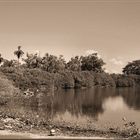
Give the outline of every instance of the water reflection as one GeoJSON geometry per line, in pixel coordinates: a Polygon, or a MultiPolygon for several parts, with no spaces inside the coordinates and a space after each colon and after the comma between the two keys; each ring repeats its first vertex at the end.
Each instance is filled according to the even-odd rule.
{"type": "Polygon", "coordinates": [[[139,87],[137,88],[123,88],[125,89],[122,88],[118,89],[118,94],[122,97],[123,97],[124,100],[129,107],[130,108],[132,108],[136,110],[140,110],[140,88],[139,87]]]}
{"type": "Polygon", "coordinates": [[[112,97],[114,98],[111,97],[107,98],[104,102],[102,106],[103,106],[104,110],[108,110],[115,111],[120,110],[124,110],[125,105],[124,101],[122,97],[118,96],[119,97],[112,97]]]}
{"type": "MultiPolygon", "coordinates": [[[[46,120],[49,119],[56,119],[60,118],[60,120],[63,119],[70,121],[75,120],[84,120],[84,118],[93,119],[97,121],[104,120],[111,120],[111,115],[112,117],[115,111],[117,117],[118,114],[120,117],[121,113],[123,117],[124,113],[125,115],[129,114],[129,116],[135,116],[135,112],[131,112],[132,110],[136,111],[138,117],[133,119],[137,119],[140,125],[140,123],[139,119],[140,115],[140,95],[139,93],[140,89],[138,88],[117,88],[119,89],[111,88],[94,88],[90,89],[80,89],[72,90],[74,89],[62,90],[57,91],[53,94],[47,94],[40,93],[39,95],[27,100],[21,101],[20,102],[25,114],[25,112],[29,112],[33,114],[39,115],[39,117],[46,120]],[[104,117],[99,117],[99,116],[103,116],[104,117]],[[100,120],[98,119],[101,118],[100,120]]],[[[116,118],[114,117],[114,120],[112,119],[113,122],[116,118]]],[[[16,104],[15,101],[14,104],[16,104]]]]}
{"type": "Polygon", "coordinates": [[[103,113],[104,111],[103,106],[102,108],[102,104],[104,100],[104,99],[110,96],[116,96],[115,91],[115,89],[101,89],[95,88],[96,89],[92,89],[74,90],[70,90],[60,91],[55,94],[54,101],[54,107],[55,113],[63,114],[64,112],[68,111],[74,116],[78,117],[82,115],[85,115],[89,117],[94,117],[92,118],[98,119],[98,115],[103,113]],[[109,91],[111,90],[111,92],[109,91]]]}
{"type": "Polygon", "coordinates": [[[113,108],[118,108],[119,110],[120,105],[123,106],[123,102],[125,102],[129,108],[131,108],[139,110],[140,108],[140,104],[139,100],[140,98],[140,94],[138,94],[139,89],[135,88],[119,88],[121,89],[109,88],[104,89],[100,88],[93,88],[95,89],[90,89],[74,90],[70,89],[66,90],[61,90],[56,92],[53,97],[51,96],[43,95],[40,99],[39,97],[40,102],[38,105],[38,112],[40,109],[40,112],[49,112],[50,116],[52,117],[57,114],[63,114],[67,111],[72,115],[78,117],[82,115],[85,115],[89,117],[94,117],[92,118],[98,119],[98,115],[104,113],[105,107],[104,109],[103,104],[106,99],[111,99],[107,101],[110,102],[110,106],[113,108]],[[115,98],[115,102],[114,100],[115,98]]]}

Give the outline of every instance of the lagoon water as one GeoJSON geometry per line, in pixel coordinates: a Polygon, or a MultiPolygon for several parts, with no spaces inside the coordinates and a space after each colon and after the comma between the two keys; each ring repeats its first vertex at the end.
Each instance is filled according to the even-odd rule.
{"type": "MultiPolygon", "coordinates": [[[[58,122],[73,123],[74,125],[97,124],[97,126],[116,126],[121,125],[124,123],[122,118],[125,117],[127,121],[135,121],[138,127],[140,127],[140,88],[93,88],[89,89],[77,89],[75,90],[71,89],[55,91],[55,93],[46,94],[42,94],[36,98],[25,99],[27,100],[21,104],[23,105],[18,108],[17,104],[16,106],[15,104],[14,110],[15,110],[17,114],[22,114],[29,115],[30,118],[37,116],[40,119],[45,120],[50,119],[54,121],[54,122],[58,122]]],[[[16,104],[16,102],[13,103],[16,104]]]]}
{"type": "Polygon", "coordinates": [[[113,88],[95,88],[91,89],[73,90],[67,90],[61,91],[56,93],[54,97],[54,113],[55,111],[54,119],[58,119],[63,120],[66,122],[83,123],[91,122],[95,123],[95,122],[101,126],[110,125],[108,126],[120,125],[124,123],[122,118],[124,118],[124,116],[127,121],[135,121],[138,127],[140,127],[140,89],[138,88],[117,88],[119,89],[113,88]]]}

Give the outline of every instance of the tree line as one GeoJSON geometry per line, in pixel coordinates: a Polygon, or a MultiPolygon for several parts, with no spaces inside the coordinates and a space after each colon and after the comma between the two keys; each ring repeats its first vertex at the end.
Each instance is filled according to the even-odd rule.
{"type": "Polygon", "coordinates": [[[8,60],[3,58],[1,54],[0,55],[0,59],[1,67],[12,67],[29,68],[39,68],[48,72],[52,72],[56,73],[57,72],[66,70],[77,71],[86,71],[102,72],[104,71],[103,66],[105,65],[104,61],[100,58],[99,59],[97,53],[94,53],[87,56],[78,56],[72,57],[67,63],[65,60],[62,54],[58,58],[57,56],[46,53],[43,57],[39,56],[36,52],[36,54],[31,54],[27,53],[26,56],[26,58],[22,58],[25,53],[22,51],[21,46],[18,46],[18,48],[15,52],[14,50],[14,55],[16,55],[17,59],[18,60],[8,60]],[[22,65],[19,60],[21,59],[21,58],[24,63],[22,65]]]}
{"type": "MultiPolygon", "coordinates": [[[[15,52],[14,50],[14,54],[17,58],[17,60],[8,60],[3,58],[1,54],[0,55],[0,61],[1,67],[11,67],[24,68],[28,68],[32,69],[34,68],[38,68],[51,73],[54,73],[67,70],[76,71],[93,71],[97,73],[101,73],[105,71],[106,70],[102,67],[106,64],[105,63],[102,58],[99,58],[97,53],[93,53],[86,56],[78,56],[72,57],[67,63],[65,60],[62,54],[58,58],[57,56],[46,53],[43,57],[39,56],[37,53],[33,54],[26,53],[26,58],[23,58],[21,57],[25,54],[21,48],[21,46],[18,46],[18,48],[15,52]],[[19,60],[21,59],[21,58],[24,63],[22,65],[19,60]]],[[[130,62],[123,68],[122,72],[125,74],[133,74],[140,75],[140,60],[137,60],[130,62]]]]}

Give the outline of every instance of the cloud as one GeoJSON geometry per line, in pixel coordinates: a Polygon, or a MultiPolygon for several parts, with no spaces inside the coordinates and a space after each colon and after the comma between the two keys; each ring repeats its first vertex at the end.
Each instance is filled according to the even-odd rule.
{"type": "Polygon", "coordinates": [[[94,50],[87,50],[86,53],[86,55],[88,55],[92,54],[97,53],[97,56],[99,58],[101,58],[101,56],[102,55],[98,54],[98,51],[94,50]]]}
{"type": "Polygon", "coordinates": [[[103,70],[107,73],[115,73],[117,74],[122,73],[118,70],[112,69],[109,70],[107,69],[103,70]]]}
{"type": "Polygon", "coordinates": [[[115,74],[121,73],[118,69],[118,71],[113,69],[109,71],[111,72],[109,73],[117,73],[115,74]]]}
{"type": "Polygon", "coordinates": [[[109,61],[112,63],[116,65],[123,65],[125,63],[119,58],[113,58],[109,61]]]}
{"type": "Polygon", "coordinates": [[[113,111],[119,110],[123,110],[125,106],[126,107],[126,105],[125,105],[123,99],[120,97],[114,97],[116,98],[112,97],[114,98],[110,97],[109,98],[105,100],[103,104],[103,108],[106,109],[113,111]],[[113,107],[112,105],[113,103],[113,107]]]}
{"type": "Polygon", "coordinates": [[[110,71],[106,69],[104,70],[106,73],[110,73],[110,71]]]}
{"type": "Polygon", "coordinates": [[[40,51],[38,50],[36,50],[35,53],[36,54],[39,56],[40,55],[40,51]]]}
{"type": "Polygon", "coordinates": [[[88,54],[98,53],[98,51],[94,50],[88,50],[87,49],[86,54],[90,55],[88,54]]]}

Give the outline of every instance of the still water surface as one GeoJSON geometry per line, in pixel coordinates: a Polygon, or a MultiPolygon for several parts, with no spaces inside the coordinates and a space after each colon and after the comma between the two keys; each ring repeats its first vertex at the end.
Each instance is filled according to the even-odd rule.
{"type": "Polygon", "coordinates": [[[101,125],[115,125],[122,124],[122,118],[124,117],[129,121],[135,121],[139,128],[140,126],[140,89],[138,88],[123,88],[113,89],[107,88],[109,89],[99,88],[95,88],[93,89],[75,90],[71,90],[59,91],[61,92],[55,94],[55,100],[56,112],[54,118],[57,119],[62,119],[66,121],[70,121],[82,123],[86,123],[87,120],[93,122],[95,122],[101,125]]]}
{"type": "Polygon", "coordinates": [[[74,90],[72,89],[56,91],[54,94],[48,94],[46,95],[42,94],[36,98],[32,99],[31,99],[22,106],[18,111],[22,112],[22,111],[27,114],[29,111],[29,114],[32,118],[35,114],[38,115],[40,119],[41,118],[45,120],[50,119],[50,118],[57,122],[61,122],[77,124],[81,124],[95,123],[101,126],[110,125],[110,126],[114,125],[118,125],[123,123],[122,118],[124,117],[129,121],[135,121],[138,127],[140,127],[140,88],[117,88],[119,89],[111,88],[93,88],[91,89],[80,89],[74,90]]]}

